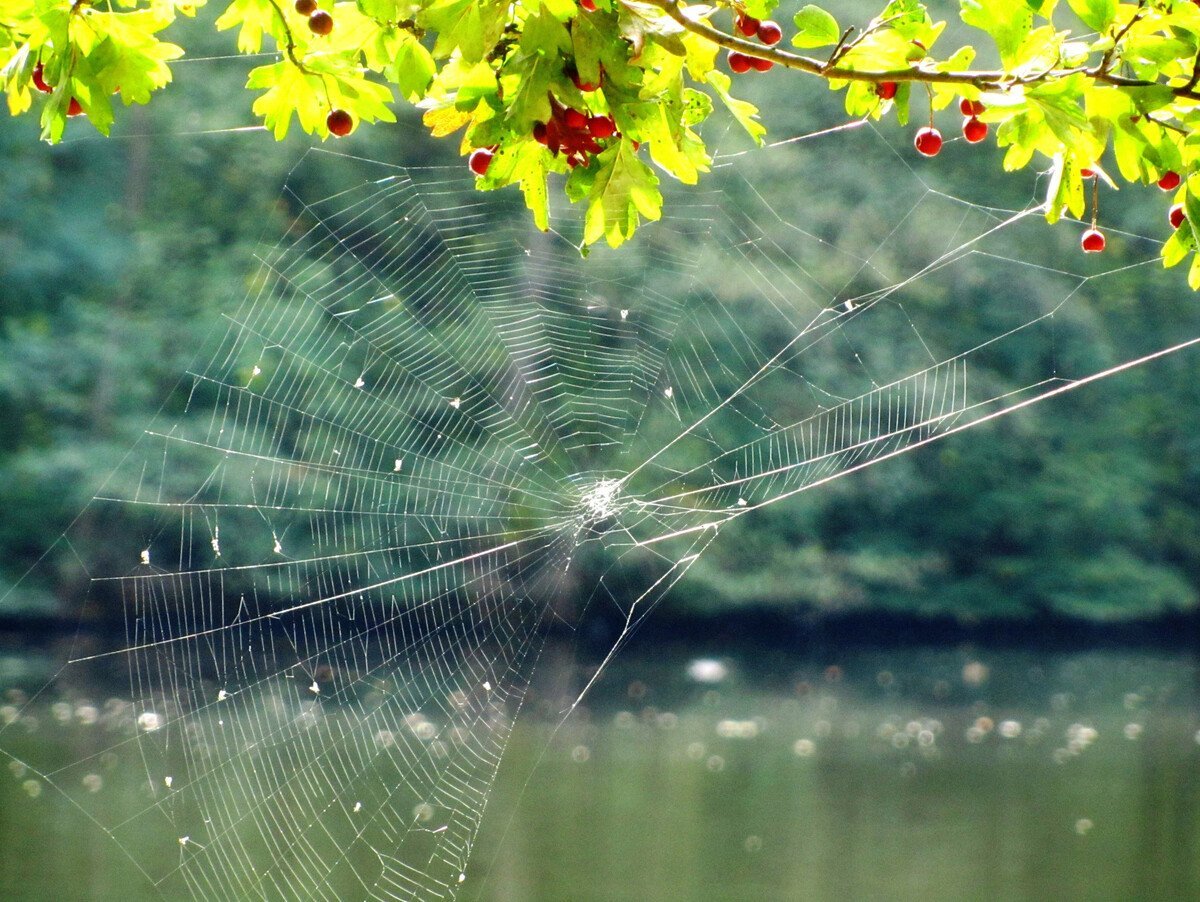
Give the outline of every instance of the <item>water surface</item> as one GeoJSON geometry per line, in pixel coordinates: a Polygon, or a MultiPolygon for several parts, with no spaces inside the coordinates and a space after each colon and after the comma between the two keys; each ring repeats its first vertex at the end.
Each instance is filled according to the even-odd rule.
{"type": "MultiPolygon", "coordinates": [[[[484,818],[463,897],[502,900],[930,900],[987,899],[1187,900],[1200,898],[1200,689],[1195,658],[1185,653],[1139,649],[1056,652],[954,648],[856,649],[800,655],[776,650],[717,653],[710,646],[640,647],[608,668],[594,692],[564,720],[560,716],[588,675],[567,649],[549,648],[542,675],[517,724],[484,818]]],[[[37,659],[8,657],[1,719],[5,750],[41,765],[46,775],[7,759],[0,780],[0,899],[160,899],[140,876],[134,860],[163,842],[137,814],[149,804],[146,773],[134,743],[120,744],[121,693],[114,685],[55,687],[31,700],[20,675],[37,671],[37,659]],[[85,815],[100,800],[108,813],[124,811],[146,836],[118,833],[120,845],[85,815]]]]}

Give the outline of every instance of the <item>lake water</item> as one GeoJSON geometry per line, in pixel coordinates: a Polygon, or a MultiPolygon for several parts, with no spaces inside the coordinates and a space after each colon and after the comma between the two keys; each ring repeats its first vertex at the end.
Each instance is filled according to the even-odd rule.
{"type": "MultiPolygon", "coordinates": [[[[471,861],[475,890],[462,897],[495,900],[1200,900],[1200,681],[1195,656],[1170,650],[1019,651],[958,647],[845,649],[817,654],[686,646],[648,647],[643,643],[613,664],[584,703],[560,725],[559,713],[585,679],[567,650],[551,648],[543,658],[544,672],[516,725],[471,861]]],[[[76,800],[86,795],[134,815],[145,806],[145,774],[134,745],[118,746],[102,732],[111,688],[79,686],[26,701],[37,658],[13,654],[2,660],[0,675],[0,747],[48,770],[96,757],[90,767],[63,769],[49,783],[7,758],[0,773],[0,898],[7,900],[157,899],[116,844],[82,814],[76,800]]],[[[122,845],[136,851],[140,838],[126,833],[122,845]]]]}

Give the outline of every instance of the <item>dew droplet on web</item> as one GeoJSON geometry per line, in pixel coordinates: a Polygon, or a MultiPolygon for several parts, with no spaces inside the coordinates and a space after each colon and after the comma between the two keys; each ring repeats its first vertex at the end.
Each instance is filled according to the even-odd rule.
{"type": "Polygon", "coordinates": [[[435,812],[433,806],[428,803],[420,803],[413,807],[412,816],[419,823],[428,823],[434,816],[435,812]]]}
{"type": "Polygon", "coordinates": [[[152,732],[161,728],[164,724],[164,718],[159,713],[152,711],[145,711],[140,714],[137,719],[137,724],[140,730],[144,732],[152,732]]]}

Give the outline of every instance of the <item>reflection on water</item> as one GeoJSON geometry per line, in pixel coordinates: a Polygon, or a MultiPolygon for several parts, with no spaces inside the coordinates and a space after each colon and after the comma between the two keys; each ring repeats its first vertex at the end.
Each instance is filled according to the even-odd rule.
{"type": "MultiPolygon", "coordinates": [[[[480,898],[501,900],[1020,899],[1200,899],[1200,691],[1195,660],[1187,655],[1129,650],[1061,653],[949,649],[853,650],[819,659],[761,652],[712,655],[709,649],[662,648],[618,658],[588,699],[556,730],[560,713],[586,679],[554,648],[543,661],[545,677],[514,732],[471,864],[488,875],[480,898]]],[[[140,852],[163,842],[141,818],[145,836],[123,834],[119,845],[83,814],[95,799],[132,817],[148,804],[147,772],[136,745],[119,743],[128,730],[154,730],[111,690],[75,685],[31,700],[18,677],[37,663],[10,660],[0,705],[1,747],[17,756],[0,776],[0,898],[11,899],[156,899],[139,875],[140,852]]]]}

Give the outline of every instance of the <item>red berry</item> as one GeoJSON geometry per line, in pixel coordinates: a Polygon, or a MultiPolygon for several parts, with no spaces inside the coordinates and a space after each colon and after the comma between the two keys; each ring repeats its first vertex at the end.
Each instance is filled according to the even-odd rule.
{"type": "Polygon", "coordinates": [[[964,117],[975,117],[981,114],[985,110],[985,106],[981,101],[964,99],[960,101],[960,111],[964,117]]]}
{"type": "Polygon", "coordinates": [[[328,12],[321,10],[317,10],[308,18],[308,27],[314,34],[324,36],[330,34],[334,26],[334,21],[332,16],[328,12]]]}
{"type": "Polygon", "coordinates": [[[547,143],[548,131],[546,123],[541,122],[537,122],[534,126],[532,134],[535,139],[538,143],[545,144],[547,143]]]}
{"type": "Polygon", "coordinates": [[[606,116],[594,116],[589,118],[588,123],[588,128],[592,136],[603,139],[610,137],[615,133],[616,129],[614,120],[610,117],[606,116]]]}
{"type": "Polygon", "coordinates": [[[964,121],[963,128],[963,135],[966,141],[973,144],[984,140],[988,132],[988,126],[973,116],[964,121]]]}
{"type": "Polygon", "coordinates": [[[597,8],[595,0],[579,0],[579,6],[587,12],[594,12],[597,8]]]}
{"type": "Polygon", "coordinates": [[[1105,249],[1106,243],[1106,239],[1102,232],[1096,229],[1089,229],[1083,235],[1081,241],[1081,247],[1085,253],[1100,253],[1105,249]]]}
{"type": "Polygon", "coordinates": [[[744,73],[750,70],[751,66],[751,58],[737,51],[729,52],[728,61],[729,68],[735,73],[744,73]]]}
{"type": "Polygon", "coordinates": [[[1178,229],[1186,220],[1186,216],[1183,204],[1175,204],[1170,209],[1168,215],[1168,221],[1173,229],[1178,229]]]}
{"type": "Polygon", "coordinates": [[[582,130],[586,128],[588,123],[588,117],[581,111],[574,109],[567,109],[564,115],[564,122],[567,128],[571,130],[582,130]]]}
{"type": "Polygon", "coordinates": [[[294,7],[297,13],[306,16],[311,15],[317,8],[317,4],[316,0],[295,0],[294,7]]]}
{"type": "Polygon", "coordinates": [[[915,148],[922,155],[931,157],[936,155],[940,152],[943,141],[939,131],[932,127],[923,127],[916,134],[914,141],[915,148]]]}
{"type": "Polygon", "coordinates": [[[742,35],[749,37],[756,36],[760,25],[761,24],[759,20],[753,17],[745,15],[738,15],[736,22],[736,26],[742,35]]]}
{"type": "Polygon", "coordinates": [[[330,133],[338,137],[342,137],[347,135],[352,131],[354,123],[352,117],[346,110],[336,109],[330,112],[327,117],[326,124],[330,133]]]}
{"type": "Polygon", "coordinates": [[[1095,170],[1086,167],[1080,169],[1080,174],[1082,178],[1091,178],[1096,176],[1095,170]]]}
{"type": "Polygon", "coordinates": [[[769,20],[765,20],[760,22],[756,32],[760,41],[768,46],[772,46],[778,43],[782,38],[782,31],[780,27],[776,22],[769,20]]]}
{"type": "Polygon", "coordinates": [[[774,65],[773,61],[757,57],[749,57],[751,67],[757,71],[762,72],[770,70],[774,65]]]}
{"type": "Polygon", "coordinates": [[[481,176],[487,172],[494,154],[493,150],[486,148],[479,148],[472,152],[468,161],[469,167],[476,175],[481,176]]]}
{"type": "Polygon", "coordinates": [[[897,92],[898,84],[892,81],[884,81],[876,84],[874,90],[878,97],[884,100],[890,100],[894,98],[897,92]]]}
{"type": "Polygon", "coordinates": [[[42,64],[38,63],[35,67],[32,74],[32,82],[37,90],[44,93],[53,93],[53,88],[44,80],[44,72],[42,64]]]}
{"type": "Polygon", "coordinates": [[[1182,181],[1180,174],[1174,171],[1168,170],[1163,175],[1157,183],[1159,188],[1164,191],[1171,191],[1179,187],[1182,181]]]}
{"type": "Polygon", "coordinates": [[[80,103],[76,98],[72,97],[69,102],[67,110],[67,117],[73,117],[81,115],[84,111],[80,103]]]}

